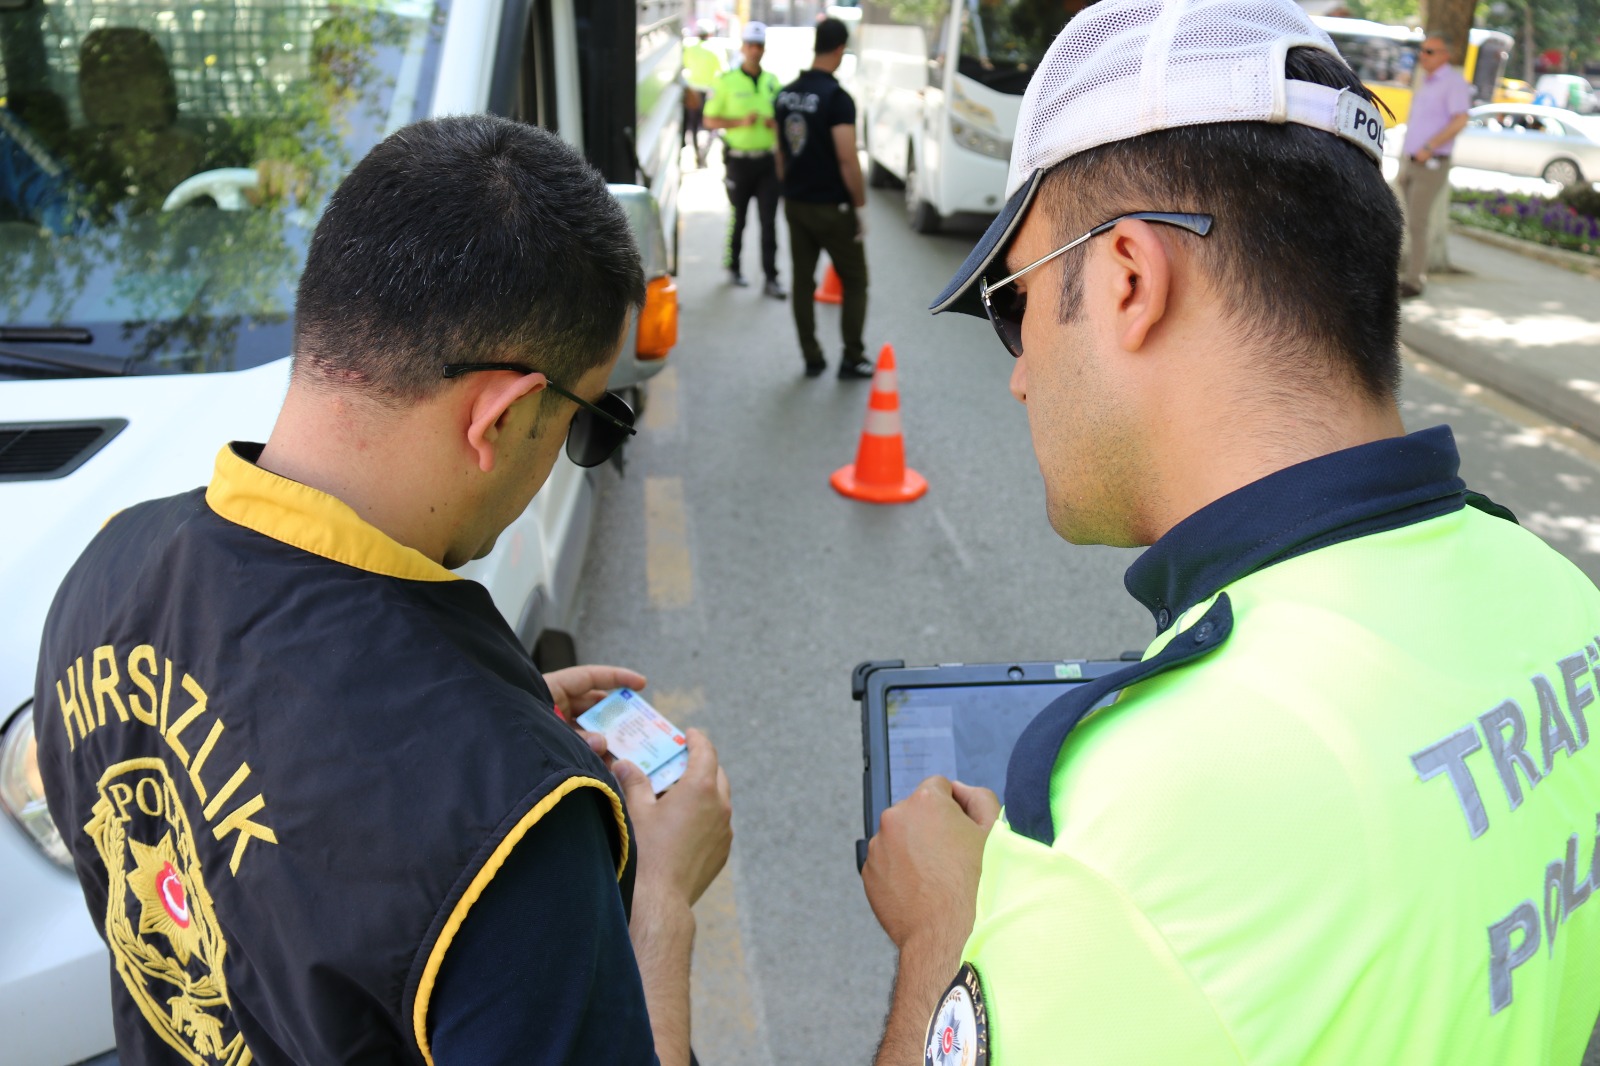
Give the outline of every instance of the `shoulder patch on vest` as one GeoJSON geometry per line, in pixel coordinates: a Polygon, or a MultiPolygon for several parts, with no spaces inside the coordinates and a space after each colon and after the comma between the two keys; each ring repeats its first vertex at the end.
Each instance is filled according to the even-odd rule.
{"type": "Polygon", "coordinates": [[[987,1016],[979,974],[968,962],[963,964],[932,1015],[925,1041],[924,1066],[985,1066],[989,1063],[987,1016]]]}
{"type": "Polygon", "coordinates": [[[170,774],[159,758],[138,758],[114,765],[100,779],[92,817],[85,827],[107,871],[108,891],[103,930],[115,967],[144,1020],[161,1040],[195,1066],[220,1063],[242,1066],[252,1059],[232,1015],[223,969],[227,947],[204,882],[191,828],[170,774]]]}

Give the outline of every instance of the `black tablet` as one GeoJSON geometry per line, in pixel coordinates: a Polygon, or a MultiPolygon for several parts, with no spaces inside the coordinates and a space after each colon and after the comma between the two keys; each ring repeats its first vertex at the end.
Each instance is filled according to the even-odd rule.
{"type": "MultiPolygon", "coordinates": [[[[1129,665],[1127,660],[1072,660],[1055,662],[964,664],[910,667],[899,661],[868,661],[855,667],[852,693],[860,701],[863,741],[864,828],[867,839],[875,832],[884,809],[908,795],[926,778],[936,774],[991,789],[1003,797],[1007,766],[1013,746],[1027,724],[1052,701],[1074,686],[1129,665]]],[[[857,847],[858,868],[865,862],[866,838],[857,847]]]]}

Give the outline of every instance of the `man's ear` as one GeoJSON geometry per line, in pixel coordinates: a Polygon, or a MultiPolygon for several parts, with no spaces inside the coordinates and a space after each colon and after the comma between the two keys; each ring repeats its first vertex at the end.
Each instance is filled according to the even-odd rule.
{"type": "Polygon", "coordinates": [[[1165,316],[1172,277],[1173,263],[1167,248],[1151,223],[1139,220],[1125,220],[1112,230],[1108,244],[1114,269],[1113,286],[1116,301],[1115,332],[1120,345],[1125,351],[1136,352],[1144,346],[1150,333],[1165,316]]]}
{"type": "Polygon", "coordinates": [[[468,446],[475,454],[479,469],[486,474],[492,472],[499,440],[505,431],[508,415],[512,407],[521,400],[541,392],[548,382],[543,373],[521,374],[511,371],[486,371],[468,376],[463,382],[471,391],[464,401],[466,405],[466,438],[468,446]]]}

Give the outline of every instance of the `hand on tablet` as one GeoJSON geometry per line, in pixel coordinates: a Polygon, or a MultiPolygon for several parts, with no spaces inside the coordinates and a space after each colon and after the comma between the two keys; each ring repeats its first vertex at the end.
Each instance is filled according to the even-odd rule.
{"type": "Polygon", "coordinates": [[[971,930],[985,838],[1000,813],[1000,803],[994,792],[935,776],[926,780],[908,797],[884,812],[878,832],[873,836],[862,873],[865,891],[876,917],[892,941],[903,950],[915,940],[941,959],[948,958],[950,973],[959,962],[960,950],[971,930]]]}

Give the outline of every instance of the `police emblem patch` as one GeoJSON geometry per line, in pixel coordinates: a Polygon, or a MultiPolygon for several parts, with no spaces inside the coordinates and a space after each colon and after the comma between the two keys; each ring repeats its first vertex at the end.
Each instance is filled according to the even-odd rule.
{"type": "Polygon", "coordinates": [[[194,1066],[247,1066],[253,1058],[233,1022],[222,966],[226,947],[204,882],[191,828],[171,776],[160,758],[141,758],[114,765],[101,777],[91,819],[84,827],[106,868],[108,888],[104,932],[117,970],[140,1013],[158,1036],[194,1066]]]}
{"type": "Polygon", "coordinates": [[[808,137],[809,127],[804,115],[797,112],[791,112],[784,118],[783,129],[784,136],[789,148],[791,156],[798,156],[803,153],[808,137]]]}
{"type": "Polygon", "coordinates": [[[984,1005],[980,978],[971,965],[964,963],[932,1015],[925,1043],[924,1066],[988,1066],[988,1038],[986,1009],[984,1005]]]}

